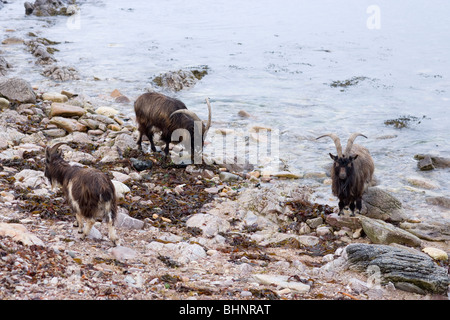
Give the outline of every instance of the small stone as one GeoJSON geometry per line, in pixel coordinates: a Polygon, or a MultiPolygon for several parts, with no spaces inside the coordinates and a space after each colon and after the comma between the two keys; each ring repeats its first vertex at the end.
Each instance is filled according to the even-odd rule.
{"type": "Polygon", "coordinates": [[[51,118],[49,123],[54,124],[70,133],[74,132],[75,131],[86,131],[87,127],[76,120],[75,119],[71,119],[58,116],[51,118]]]}
{"type": "Polygon", "coordinates": [[[425,171],[432,170],[435,168],[432,161],[431,157],[428,155],[426,155],[423,159],[419,160],[418,164],[418,168],[422,171],[425,171]]]}
{"type": "Polygon", "coordinates": [[[323,219],[322,217],[318,217],[316,218],[308,219],[306,220],[306,224],[310,227],[314,229],[323,224],[323,219]]]}
{"type": "Polygon", "coordinates": [[[0,110],[2,110],[8,108],[9,108],[10,103],[7,99],[0,97],[0,110]]]}
{"type": "MultiPolygon", "coordinates": [[[[86,112],[86,110],[80,107],[74,106],[67,104],[55,102],[51,106],[51,110],[49,116],[52,117],[58,116],[65,117],[72,117],[76,116],[79,117],[83,116],[86,112]]],[[[66,97],[66,99],[68,98],[64,95],[60,95],[66,97]]]]}
{"type": "Polygon", "coordinates": [[[432,247],[427,247],[422,249],[422,251],[426,253],[435,260],[444,260],[444,261],[448,260],[448,254],[444,251],[440,249],[432,247]]]}
{"type": "Polygon", "coordinates": [[[42,95],[42,99],[52,101],[52,102],[63,103],[68,101],[68,97],[65,95],[59,93],[49,92],[50,93],[45,93],[42,95]]]}
{"type": "Polygon", "coordinates": [[[103,115],[108,117],[112,117],[118,114],[120,112],[115,109],[110,107],[100,107],[95,110],[95,112],[98,114],[103,115]]]}
{"type": "Polygon", "coordinates": [[[241,178],[237,175],[227,172],[221,172],[219,175],[219,177],[222,181],[227,182],[236,181],[240,179],[241,178]]]}
{"type": "Polygon", "coordinates": [[[245,297],[251,297],[252,295],[253,294],[249,291],[244,290],[240,292],[240,296],[244,298],[245,297]]]}
{"type": "Polygon", "coordinates": [[[251,116],[249,113],[244,110],[240,110],[238,113],[239,116],[245,118],[250,118],[251,116]]]}
{"type": "Polygon", "coordinates": [[[128,260],[132,259],[136,257],[137,253],[136,251],[130,248],[123,246],[117,246],[111,250],[111,253],[115,259],[120,260],[118,261],[128,260]]]}

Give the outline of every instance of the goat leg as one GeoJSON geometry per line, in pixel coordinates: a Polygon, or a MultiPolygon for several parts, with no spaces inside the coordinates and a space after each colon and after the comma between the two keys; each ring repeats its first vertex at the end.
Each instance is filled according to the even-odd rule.
{"type": "Polygon", "coordinates": [[[84,239],[89,235],[92,228],[95,222],[95,220],[91,219],[86,219],[83,230],[83,233],[81,238],[84,239]]]}
{"type": "Polygon", "coordinates": [[[350,207],[351,212],[350,216],[353,217],[355,216],[355,202],[353,201],[351,202],[349,207],[350,207]]]}
{"type": "Polygon", "coordinates": [[[344,210],[343,212],[345,205],[345,204],[341,199],[338,204],[339,208],[339,211],[338,215],[340,215],[344,213],[344,210]]]}
{"type": "Polygon", "coordinates": [[[80,235],[83,231],[83,218],[81,214],[80,213],[76,213],[76,220],[74,224],[74,227],[78,227],[78,233],[80,233],[80,235]]]}
{"type": "Polygon", "coordinates": [[[360,214],[360,213],[362,209],[362,199],[360,198],[359,197],[356,201],[356,209],[358,214],[360,214]]]}

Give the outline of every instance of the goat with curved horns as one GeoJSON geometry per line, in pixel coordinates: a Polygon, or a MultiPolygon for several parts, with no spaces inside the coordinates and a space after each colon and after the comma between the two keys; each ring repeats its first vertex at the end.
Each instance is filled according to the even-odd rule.
{"type": "Polygon", "coordinates": [[[349,206],[353,216],[356,208],[359,214],[362,207],[362,195],[371,183],[374,171],[374,162],[367,148],[357,144],[354,144],[354,140],[359,136],[367,137],[360,133],[353,133],[349,138],[344,153],[342,153],[342,148],[339,137],[335,134],[329,133],[316,138],[316,140],[325,137],[330,137],[334,142],[337,151],[337,155],[329,154],[334,161],[331,171],[332,185],[332,192],[339,200],[339,215],[343,213],[344,207],[349,206]]]}
{"type": "Polygon", "coordinates": [[[86,237],[90,232],[96,220],[105,220],[108,225],[108,232],[109,238],[116,246],[119,240],[116,234],[114,225],[117,214],[117,205],[114,185],[108,177],[102,171],[92,168],[87,168],[76,166],[72,166],[62,158],[61,153],[58,149],[63,143],[58,143],[51,147],[47,147],[45,153],[45,175],[48,179],[53,187],[57,185],[62,186],[63,192],[70,206],[75,213],[79,229],[79,233],[83,233],[82,238],[86,237]]]}
{"type": "Polygon", "coordinates": [[[172,140],[172,135],[175,130],[182,129],[189,131],[191,146],[191,159],[194,164],[194,152],[200,153],[203,148],[206,135],[211,125],[211,107],[208,97],[206,100],[208,111],[208,119],[206,124],[192,111],[187,109],[184,103],[179,100],[166,96],[160,93],[153,92],[143,94],[135,101],[134,108],[138,125],[139,135],[137,143],[141,151],[142,149],[141,144],[143,136],[146,135],[150,142],[152,151],[155,152],[156,150],[153,140],[153,128],[159,129],[162,133],[161,138],[166,144],[164,151],[167,157],[169,150],[169,145],[172,140]],[[200,143],[201,141],[201,151],[200,149],[200,143]]]}

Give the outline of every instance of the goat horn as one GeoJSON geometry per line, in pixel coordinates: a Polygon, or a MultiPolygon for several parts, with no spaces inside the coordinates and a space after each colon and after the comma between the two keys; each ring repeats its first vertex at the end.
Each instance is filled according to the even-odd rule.
{"type": "Polygon", "coordinates": [[[171,117],[175,114],[185,114],[189,116],[195,120],[193,121],[201,121],[201,119],[192,111],[186,109],[182,109],[180,110],[175,111],[169,116],[171,117]]]}
{"type": "Polygon", "coordinates": [[[345,151],[345,155],[349,156],[352,148],[353,147],[353,143],[356,138],[356,137],[361,136],[367,138],[366,136],[360,133],[353,133],[349,138],[347,143],[345,151]]]}
{"type": "Polygon", "coordinates": [[[208,109],[208,120],[206,126],[205,133],[205,137],[211,125],[212,111],[211,106],[209,100],[209,98],[206,98],[206,101],[208,109]]]}
{"type": "Polygon", "coordinates": [[[66,144],[68,143],[65,142],[60,142],[56,144],[51,147],[50,150],[51,152],[55,152],[61,145],[66,144]]]}
{"type": "Polygon", "coordinates": [[[330,133],[321,136],[315,139],[317,140],[324,137],[328,136],[329,137],[333,140],[336,147],[337,152],[338,156],[338,157],[342,158],[343,157],[342,152],[342,148],[339,137],[336,134],[330,133]]]}

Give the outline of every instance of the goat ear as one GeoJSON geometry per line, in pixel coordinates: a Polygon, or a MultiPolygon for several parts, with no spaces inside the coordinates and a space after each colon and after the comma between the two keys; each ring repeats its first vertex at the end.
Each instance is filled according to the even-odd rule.
{"type": "Polygon", "coordinates": [[[339,157],[334,155],[330,153],[329,154],[332,160],[333,159],[335,161],[337,161],[338,158],[339,157]]]}
{"type": "Polygon", "coordinates": [[[351,157],[350,157],[352,161],[358,158],[358,154],[355,155],[351,157]]]}

